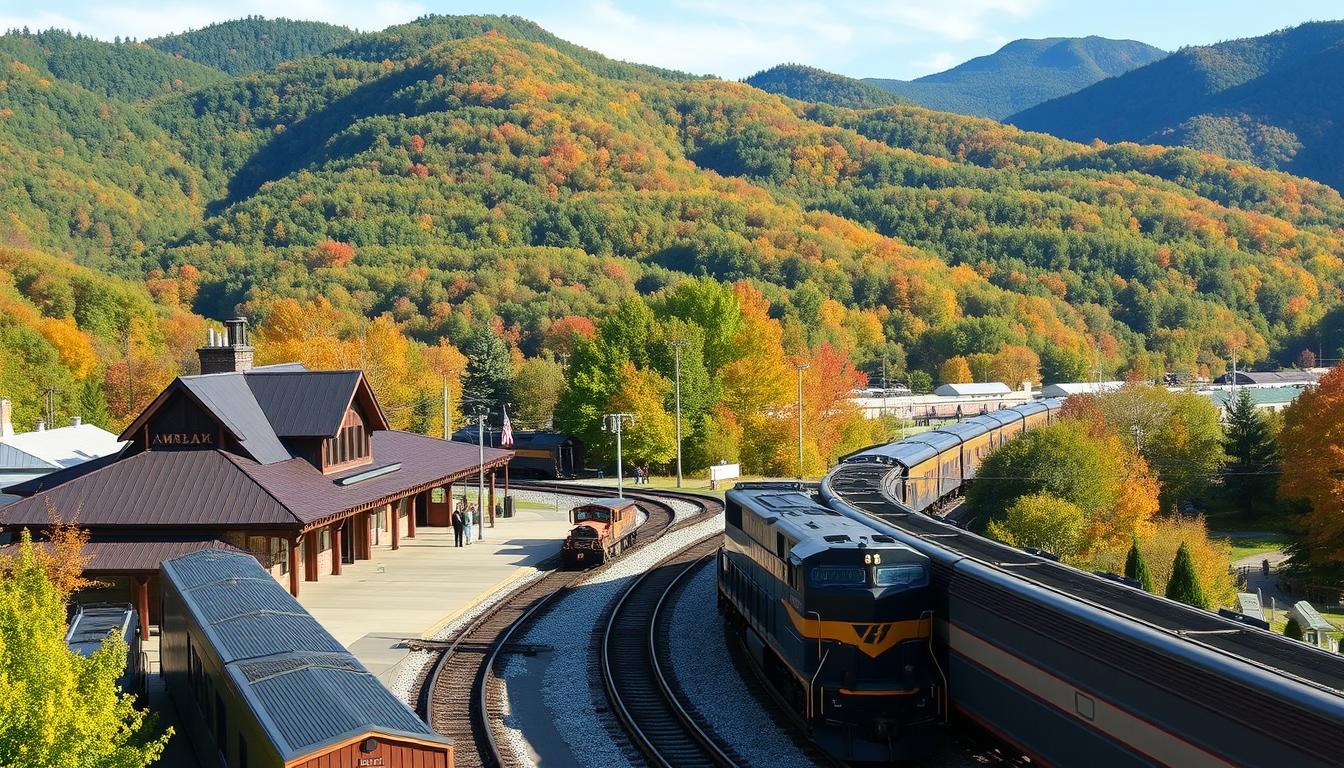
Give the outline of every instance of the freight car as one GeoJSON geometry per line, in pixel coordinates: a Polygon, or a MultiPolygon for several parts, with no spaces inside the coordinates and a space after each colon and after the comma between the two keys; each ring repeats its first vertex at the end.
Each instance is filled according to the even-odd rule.
{"type": "Polygon", "coordinates": [[[576,526],[570,531],[562,545],[562,559],[567,567],[587,567],[597,565],[617,556],[636,542],[638,522],[638,511],[635,502],[624,498],[607,498],[592,501],[571,509],[570,522],[576,526]]]}
{"type": "Polygon", "coordinates": [[[908,760],[928,752],[937,738],[942,685],[930,647],[933,606],[929,588],[929,558],[860,522],[848,519],[816,502],[807,487],[797,483],[741,483],[726,494],[724,543],[718,555],[717,582],[718,605],[731,627],[741,632],[770,680],[807,724],[814,742],[841,760],[862,762],[908,760]]]}
{"type": "Polygon", "coordinates": [[[453,768],[453,741],[435,733],[358,662],[249,554],[223,550],[203,550],[162,562],[161,670],[200,765],[234,768],[316,768],[328,766],[378,766],[386,768],[453,768]]]}
{"type": "MultiPolygon", "coordinates": [[[[851,455],[823,480],[820,493],[830,507],[853,520],[875,528],[931,558],[937,615],[936,648],[948,678],[948,706],[983,724],[1042,764],[1127,766],[1338,765],[1337,734],[1344,731],[1344,658],[980,537],[922,513],[937,502],[907,490],[918,486],[904,441],[851,455]]],[[[1003,429],[1025,429],[1050,421],[1059,407],[1048,403],[1010,419],[1003,429]]]]}
{"type": "Polygon", "coordinates": [[[86,657],[99,650],[109,635],[115,634],[121,638],[128,648],[124,671],[117,681],[121,690],[141,699],[146,695],[145,678],[146,665],[143,652],[138,612],[130,603],[87,603],[76,605],[69,621],[65,640],[69,648],[86,657]]]}

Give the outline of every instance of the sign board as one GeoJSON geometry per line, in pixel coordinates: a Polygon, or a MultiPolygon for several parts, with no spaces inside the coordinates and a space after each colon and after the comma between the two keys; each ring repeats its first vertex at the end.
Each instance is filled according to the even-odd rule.
{"type": "Polygon", "coordinates": [[[718,483],[728,480],[733,480],[740,477],[740,464],[719,464],[709,466],[709,475],[711,488],[716,488],[718,483]]]}

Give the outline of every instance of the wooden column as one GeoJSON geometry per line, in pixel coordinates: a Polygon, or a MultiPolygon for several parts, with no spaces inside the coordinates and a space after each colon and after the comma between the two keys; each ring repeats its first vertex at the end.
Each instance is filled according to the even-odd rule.
{"type": "Polygon", "coordinates": [[[374,522],[374,516],[372,511],[366,511],[361,514],[361,521],[363,528],[363,535],[360,549],[361,559],[368,560],[372,559],[372,546],[374,522]]]}
{"type": "Polygon", "coordinates": [[[288,552],[288,564],[289,588],[292,595],[296,598],[299,596],[299,587],[300,583],[298,570],[299,566],[299,539],[296,537],[289,541],[288,552]]]}
{"type": "Polygon", "coordinates": [[[149,576],[137,576],[135,580],[135,591],[136,607],[139,617],[139,625],[142,641],[148,641],[149,635],[149,603],[148,594],[149,576]]]}
{"type": "Polygon", "coordinates": [[[341,575],[343,562],[342,557],[343,542],[342,539],[342,523],[336,523],[331,525],[331,540],[332,544],[331,557],[331,574],[337,576],[341,575]]]}
{"type": "Polygon", "coordinates": [[[419,510],[424,509],[428,521],[428,511],[429,491],[424,491],[412,497],[411,501],[408,505],[408,522],[406,538],[411,539],[415,538],[416,530],[416,517],[419,510]]]}
{"type": "Polygon", "coordinates": [[[492,529],[495,525],[495,503],[496,481],[496,473],[493,469],[490,473],[490,480],[488,498],[489,510],[488,514],[489,524],[492,529]]]}
{"type": "Polygon", "coordinates": [[[398,500],[388,505],[388,516],[390,521],[391,539],[391,550],[399,550],[399,531],[401,526],[399,522],[401,502],[398,500]]]}
{"type": "Polygon", "coordinates": [[[509,474],[509,467],[508,463],[505,463],[504,468],[504,495],[507,499],[510,493],[509,489],[510,485],[509,474]]]}
{"type": "Polygon", "coordinates": [[[305,534],[304,543],[304,581],[315,582],[319,580],[318,570],[319,548],[319,537],[317,531],[311,531],[305,534]]]}

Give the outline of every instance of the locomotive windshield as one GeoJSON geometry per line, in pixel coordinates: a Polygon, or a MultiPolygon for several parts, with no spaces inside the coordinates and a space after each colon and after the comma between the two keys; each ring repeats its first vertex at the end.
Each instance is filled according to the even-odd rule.
{"type": "Polygon", "coordinates": [[[890,587],[899,586],[905,588],[914,588],[927,586],[929,581],[928,568],[922,564],[898,564],[894,565],[882,565],[874,567],[874,582],[877,587],[890,587]]]}
{"type": "Polygon", "coordinates": [[[816,566],[810,569],[808,573],[809,585],[813,587],[862,586],[866,585],[866,578],[865,569],[861,566],[846,566],[829,565],[825,566],[816,566]]]}
{"type": "Polygon", "coordinates": [[[575,522],[592,521],[603,523],[610,523],[610,510],[602,507],[582,507],[575,510],[574,515],[575,522]]]}

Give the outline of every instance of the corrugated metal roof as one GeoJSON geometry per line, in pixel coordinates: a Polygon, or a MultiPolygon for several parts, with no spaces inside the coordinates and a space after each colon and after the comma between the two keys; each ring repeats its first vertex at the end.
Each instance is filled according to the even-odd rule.
{"type": "MultiPolygon", "coordinates": [[[[1304,384],[1315,384],[1321,377],[1311,371],[1303,370],[1291,370],[1267,372],[1247,371],[1238,370],[1236,374],[1236,384],[1249,385],[1304,384]]],[[[1232,373],[1226,373],[1214,379],[1215,384],[1232,384],[1232,373]]]]}
{"type": "Polygon", "coordinates": [[[318,371],[254,370],[243,377],[276,434],[282,437],[328,437],[336,435],[361,377],[360,371],[318,371]]]}
{"type": "Polygon", "coordinates": [[[219,552],[199,552],[164,562],[163,578],[183,595],[184,603],[224,663],[227,672],[263,726],[265,734],[286,764],[350,737],[366,733],[410,736],[447,745],[453,742],[435,733],[327,633],[250,555],[219,552]]]}
{"type": "MultiPolygon", "coordinates": [[[[202,527],[215,529],[249,525],[295,525],[296,517],[238,466],[239,460],[219,450],[152,451],[136,454],[55,486],[32,497],[15,502],[3,508],[5,525],[48,526],[48,501],[66,520],[77,515],[81,527],[202,527]]],[[[33,482],[56,479],[57,472],[33,482]]],[[[320,472],[305,463],[316,477],[321,478],[320,472]]]]}
{"type": "Polygon", "coordinates": [[[69,648],[86,657],[90,656],[100,648],[109,634],[114,633],[125,636],[134,624],[135,609],[130,603],[93,603],[77,605],[66,635],[66,643],[69,648]]]}
{"type": "Polygon", "coordinates": [[[293,456],[284,446],[247,383],[245,374],[235,373],[214,374],[182,377],[177,380],[195,396],[222,423],[234,434],[250,457],[262,464],[288,460],[293,456]]]}
{"type": "Polygon", "coordinates": [[[18,496],[29,496],[93,472],[118,460],[120,454],[113,454],[95,459],[64,469],[42,474],[36,477],[6,486],[0,486],[0,490],[18,496]]]}
{"type": "Polygon", "coordinates": [[[53,470],[59,468],[57,464],[45,460],[18,448],[0,441],[0,468],[9,469],[42,469],[53,470]]]}
{"type": "Polygon", "coordinates": [[[1292,402],[1306,390],[1303,386],[1285,386],[1281,387],[1245,387],[1234,391],[1230,389],[1216,390],[1207,390],[1200,392],[1214,402],[1218,407],[1226,409],[1231,407],[1242,392],[1246,393],[1253,405],[1285,405],[1292,402]]]}

